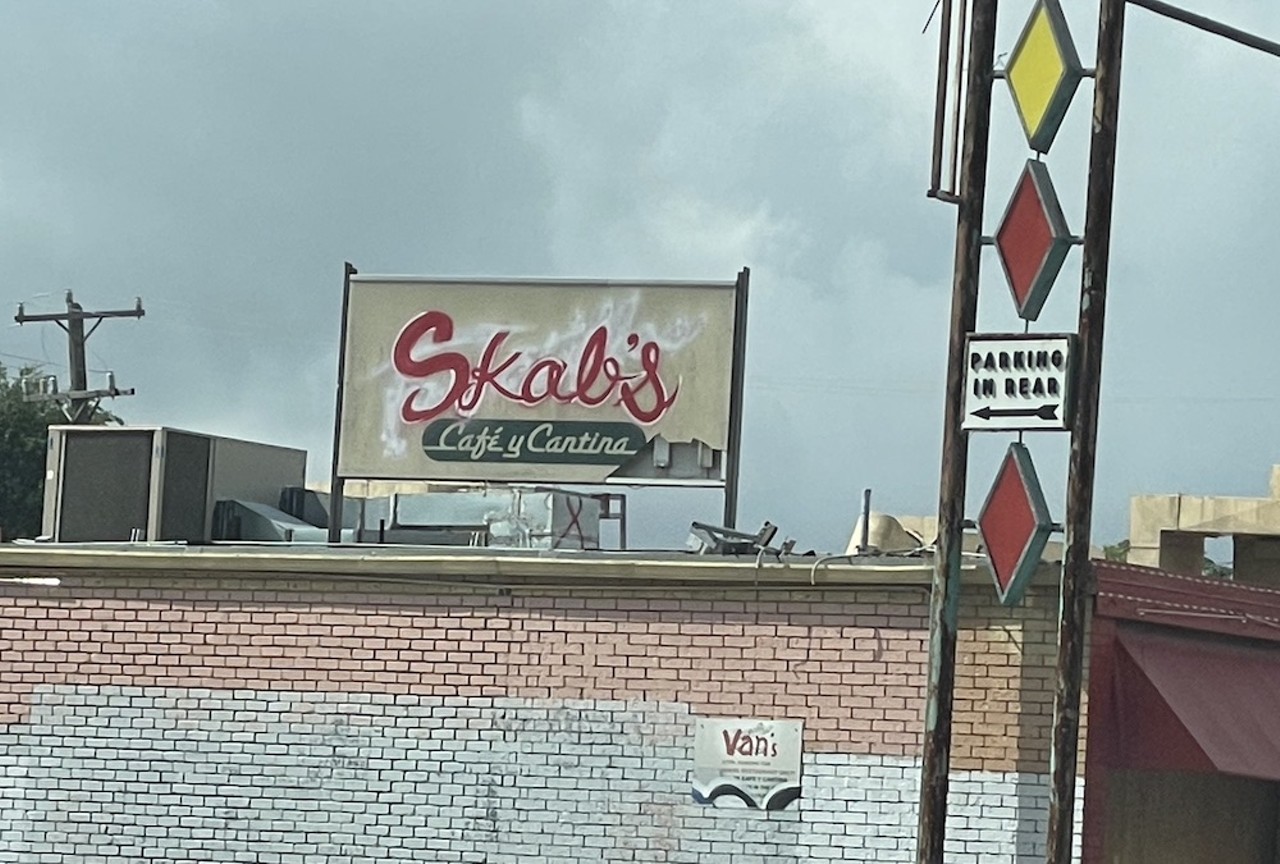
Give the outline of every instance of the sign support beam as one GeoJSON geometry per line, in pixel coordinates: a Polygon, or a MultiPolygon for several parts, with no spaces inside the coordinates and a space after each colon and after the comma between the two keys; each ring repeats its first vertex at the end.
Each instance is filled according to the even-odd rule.
{"type": "Polygon", "coordinates": [[[1280,57],[1280,43],[1273,41],[1178,7],[1160,0],[1128,0],[1132,4],[1177,21],[1273,56],[1280,57]]]}
{"type": "Polygon", "coordinates": [[[341,543],[344,514],[345,479],[339,474],[338,467],[341,446],[343,391],[351,277],[358,272],[350,262],[344,262],[344,278],[340,336],[338,346],[339,351],[332,455],[327,542],[333,544],[341,543]]]}
{"type": "Polygon", "coordinates": [[[997,0],[974,0],[972,11],[957,225],[940,484],[938,530],[929,614],[930,648],[916,864],[942,864],[945,844],[963,527],[969,433],[963,430],[967,336],[975,330],[992,93],[997,0]]]}
{"type": "Polygon", "coordinates": [[[731,373],[731,386],[728,451],[725,457],[724,526],[736,530],[737,523],[740,477],[742,430],[745,389],[745,355],[747,336],[747,317],[750,270],[744,266],[736,278],[735,296],[733,366],[731,373]]]}
{"type": "Polygon", "coordinates": [[[1052,738],[1050,804],[1046,857],[1047,864],[1067,864],[1071,861],[1078,748],[1085,622],[1091,570],[1089,552],[1095,473],[1098,414],[1111,230],[1125,5],[1127,0],[1101,0],[1099,23],[1078,334],[1079,344],[1078,370],[1069,464],[1065,549],[1061,587],[1052,738]]]}

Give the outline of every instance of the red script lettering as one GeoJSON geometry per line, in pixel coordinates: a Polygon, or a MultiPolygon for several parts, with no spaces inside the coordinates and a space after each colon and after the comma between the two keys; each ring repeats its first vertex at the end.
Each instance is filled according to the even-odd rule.
{"type": "Polygon", "coordinates": [[[778,744],[770,738],[763,736],[753,736],[741,730],[735,730],[731,738],[729,730],[722,730],[721,733],[726,753],[728,757],[741,756],[752,756],[777,757],[778,753],[778,744]]]}
{"type": "Polygon", "coordinates": [[[637,353],[640,372],[624,373],[621,359],[608,355],[610,336],[607,326],[597,327],[586,340],[575,363],[556,357],[537,358],[518,381],[506,380],[524,352],[503,350],[510,333],[501,329],[491,337],[475,366],[465,354],[451,350],[437,350],[422,357],[417,356],[425,345],[444,346],[454,338],[454,321],[447,313],[435,310],[419,315],[403,328],[393,347],[392,364],[401,375],[415,381],[448,381],[446,394],[433,404],[421,404],[422,385],[415,388],[402,404],[401,417],[408,423],[427,422],[451,410],[465,416],[474,412],[489,392],[505,400],[532,407],[547,401],[591,407],[607,404],[621,406],[637,423],[650,424],[662,419],[676,401],[679,385],[669,388],[661,376],[661,347],[653,341],[643,342],[632,332],[626,340],[628,351],[637,353]]]}

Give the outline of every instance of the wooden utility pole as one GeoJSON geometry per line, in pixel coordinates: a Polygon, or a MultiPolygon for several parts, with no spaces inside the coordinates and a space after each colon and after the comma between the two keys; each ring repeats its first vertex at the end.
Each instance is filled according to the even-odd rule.
{"type": "Polygon", "coordinates": [[[1078,329],[1079,357],[1068,478],[1065,548],[1061,588],[1052,739],[1050,805],[1046,858],[1047,864],[1067,864],[1071,861],[1086,612],[1091,571],[1089,550],[1095,474],[1098,413],[1111,230],[1125,4],[1127,0],[1101,0],[1097,50],[1078,329]]]}
{"type": "Polygon", "coordinates": [[[66,393],[42,392],[26,396],[27,401],[55,401],[63,403],[63,411],[71,424],[85,424],[90,422],[101,398],[135,394],[133,389],[121,390],[115,386],[114,375],[110,375],[107,389],[89,390],[85,346],[88,339],[105,318],[142,318],[145,314],[140,297],[133,309],[92,312],[85,312],[69,290],[66,295],[66,312],[28,315],[20,303],[14,319],[18,324],[53,321],[68,334],[68,346],[70,390],[66,393]],[[86,334],[85,325],[86,319],[94,322],[86,334]]]}
{"type": "Polygon", "coordinates": [[[968,448],[968,434],[962,430],[966,337],[975,330],[987,168],[996,22],[997,0],[975,0],[972,11],[960,180],[944,417],[937,546],[935,553],[930,609],[930,648],[916,861],[920,864],[942,864],[945,843],[960,582],[968,448]]]}

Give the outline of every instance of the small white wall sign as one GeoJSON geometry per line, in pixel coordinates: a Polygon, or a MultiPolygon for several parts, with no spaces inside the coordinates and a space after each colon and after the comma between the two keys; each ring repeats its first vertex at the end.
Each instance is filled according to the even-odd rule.
{"type": "Polygon", "coordinates": [[[734,801],[740,806],[770,810],[782,809],[800,797],[803,721],[781,720],[705,718],[700,716],[696,721],[692,783],[694,801],[705,804],[717,804],[717,799],[734,801]]]}

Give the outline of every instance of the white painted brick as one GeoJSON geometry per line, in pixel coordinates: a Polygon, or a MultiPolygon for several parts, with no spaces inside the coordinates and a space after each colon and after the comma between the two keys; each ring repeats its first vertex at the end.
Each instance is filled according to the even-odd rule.
{"type": "MultiPolygon", "coordinates": [[[[707,860],[788,864],[827,860],[909,863],[913,858],[920,765],[913,759],[820,753],[804,756],[804,795],[790,810],[774,813],[698,806],[689,799],[692,717],[685,705],[423,697],[385,694],[44,687],[37,692],[30,721],[0,735],[0,862],[117,860],[309,862],[348,864],[390,860],[527,864],[541,860],[578,864],[636,861],[700,864],[707,860]]],[[[1047,784],[1044,776],[953,773],[949,861],[1020,864],[1042,856],[1047,784]]]]}

